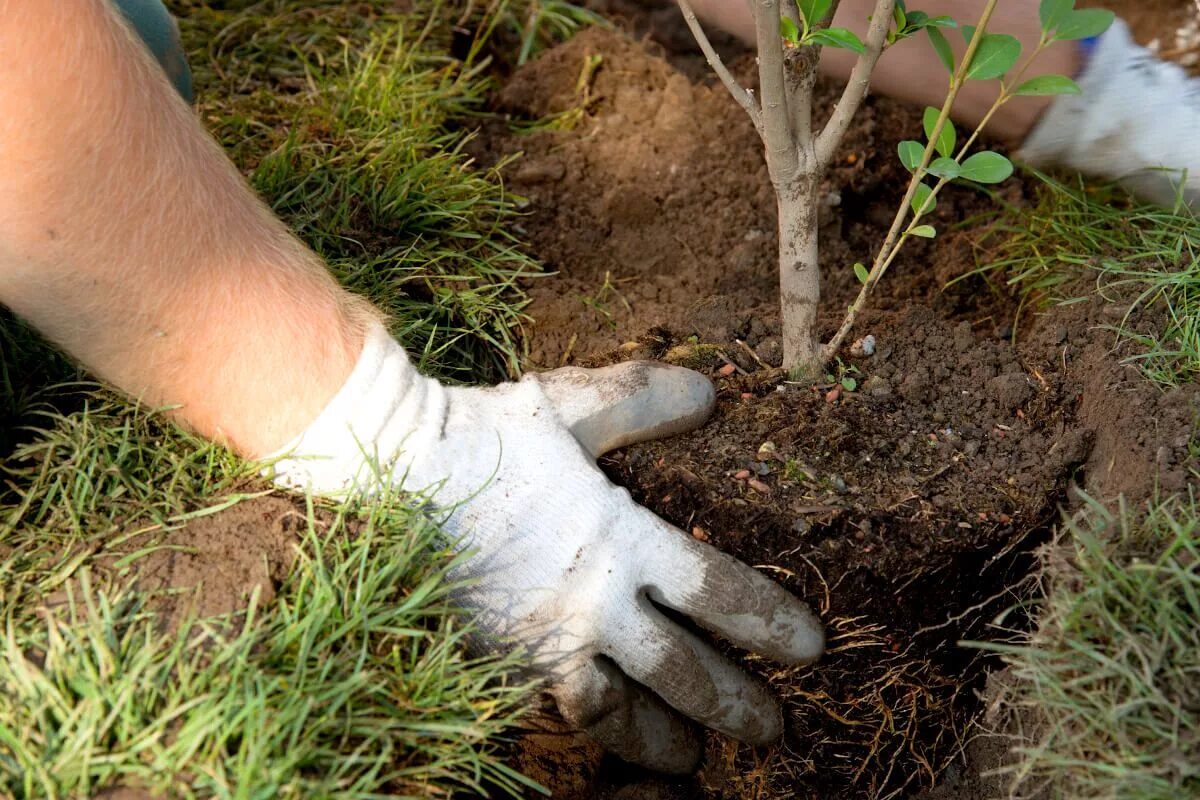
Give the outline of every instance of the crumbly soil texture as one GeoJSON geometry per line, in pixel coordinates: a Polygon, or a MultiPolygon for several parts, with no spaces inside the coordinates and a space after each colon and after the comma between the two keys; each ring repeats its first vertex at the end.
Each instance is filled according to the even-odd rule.
{"type": "MultiPolygon", "coordinates": [[[[1034,552],[1079,488],[1111,499],[1185,488],[1197,397],[1191,389],[1162,393],[1123,363],[1108,329],[1127,309],[1092,301],[1023,317],[1014,336],[1014,298],[978,278],[949,283],[972,270],[995,201],[969,188],[947,190],[935,213],[938,240],[912,243],[893,266],[855,330],[877,342],[873,356],[844,354],[824,383],[790,383],[780,366],[774,200],[757,138],[744,113],[711,78],[662,10],[636,11],[626,31],[590,29],[509,75],[494,102],[505,118],[486,125],[475,147],[485,163],[520,154],[504,168],[509,187],[528,202],[523,234],[553,274],[533,281],[531,358],[536,368],[657,357],[711,374],[720,393],[713,421],[691,434],[626,449],[604,460],[603,469],[639,501],[681,529],[758,567],[814,606],[828,627],[829,653],[814,667],[790,668],[730,651],[775,691],[785,708],[786,736],[777,746],[753,749],[712,733],[703,767],[695,777],[668,782],[614,762],[551,725],[519,751],[516,762],[562,797],[846,798],[984,796],[996,789],[978,776],[1004,754],[981,766],[964,759],[992,659],[961,641],[1000,639],[1027,622],[1009,608],[1028,596],[1034,552]]],[[[858,286],[850,268],[877,249],[908,180],[895,155],[898,140],[919,136],[920,111],[872,97],[861,112],[821,192],[824,336],[829,336],[858,286]]],[[[1014,178],[999,189],[1007,202],[1024,203],[1034,187],[1014,178]]],[[[752,57],[725,43],[733,70],[751,82],[752,57]]],[[[838,87],[822,83],[819,106],[829,108],[838,87]]]]}

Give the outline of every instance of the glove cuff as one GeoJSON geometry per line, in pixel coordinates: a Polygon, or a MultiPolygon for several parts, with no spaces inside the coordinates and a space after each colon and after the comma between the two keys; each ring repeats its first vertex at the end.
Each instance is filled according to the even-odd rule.
{"type": "Polygon", "coordinates": [[[447,407],[445,389],[437,381],[424,377],[411,365],[403,349],[380,323],[373,323],[365,333],[363,348],[349,377],[318,417],[297,438],[268,459],[273,462],[268,472],[276,484],[322,495],[375,491],[382,483],[401,484],[407,463],[429,452],[443,425],[447,407]]]}

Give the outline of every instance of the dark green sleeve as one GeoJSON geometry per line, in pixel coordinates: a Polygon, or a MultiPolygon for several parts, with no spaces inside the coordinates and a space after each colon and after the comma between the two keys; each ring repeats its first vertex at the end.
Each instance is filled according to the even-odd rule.
{"type": "Polygon", "coordinates": [[[194,99],[191,73],[180,39],[178,25],[160,0],[114,0],[116,6],[131,24],[159,62],[178,91],[190,103],[194,99]]]}

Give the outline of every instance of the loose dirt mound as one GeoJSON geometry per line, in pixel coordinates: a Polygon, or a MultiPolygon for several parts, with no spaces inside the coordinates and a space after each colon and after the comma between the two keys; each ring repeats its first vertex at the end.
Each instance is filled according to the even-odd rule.
{"type": "MultiPolygon", "coordinates": [[[[181,528],[159,538],[159,546],[136,561],[137,577],[134,588],[162,598],[160,612],[164,625],[174,629],[188,613],[203,618],[226,615],[245,609],[253,592],[258,591],[260,604],[270,603],[278,586],[288,574],[307,523],[303,512],[294,503],[279,497],[268,496],[244,501],[215,514],[192,519],[181,528]]],[[[136,538],[129,543],[132,548],[140,546],[136,538]]]]}
{"type": "MultiPolygon", "coordinates": [[[[756,134],[724,89],[694,82],[649,47],[612,32],[591,29],[516,73],[501,92],[499,104],[517,120],[557,120],[524,135],[493,127],[487,141],[490,157],[524,152],[508,173],[511,187],[531,200],[526,235],[556,275],[533,283],[533,359],[541,366],[655,356],[705,370],[718,379],[721,400],[712,424],[688,436],[628,449],[606,461],[606,470],[641,502],[688,532],[761,567],[819,608],[831,634],[830,654],[814,669],[784,670],[759,660],[749,663],[787,705],[788,730],[782,745],[758,752],[712,735],[705,769],[695,781],[668,785],[606,767],[590,787],[579,789],[579,770],[557,795],[877,798],[933,785],[959,753],[983,683],[984,663],[958,641],[999,635],[988,623],[1020,596],[1038,544],[1077,483],[1105,495],[1181,488],[1186,481],[1195,393],[1160,394],[1110,354],[1112,311],[1092,302],[1031,322],[1012,345],[1012,301],[975,280],[941,288],[972,265],[978,229],[952,227],[995,206],[972,190],[949,190],[937,207],[938,242],[910,247],[898,260],[857,329],[880,343],[876,355],[843,363],[858,390],[788,385],[780,376],[773,200],[756,134]]],[[[828,332],[857,288],[848,265],[866,258],[881,239],[907,178],[895,159],[896,142],[921,130],[914,110],[872,98],[861,115],[825,187],[821,229],[828,332]]],[[[1002,188],[1008,200],[1021,203],[1028,188],[1015,179],[1002,188]]],[[[821,103],[827,107],[834,93],[825,85],[821,103]]]]}
{"type": "MultiPolygon", "coordinates": [[[[303,511],[291,501],[274,495],[243,500],[224,510],[191,519],[170,531],[154,525],[142,532],[137,524],[130,527],[129,536],[93,561],[94,580],[109,591],[129,587],[145,594],[148,607],[155,612],[164,631],[177,631],[187,619],[234,615],[245,610],[255,590],[259,593],[259,604],[269,603],[290,569],[307,522],[303,511]]],[[[65,588],[46,600],[45,606],[52,610],[69,602],[65,588]]]]}

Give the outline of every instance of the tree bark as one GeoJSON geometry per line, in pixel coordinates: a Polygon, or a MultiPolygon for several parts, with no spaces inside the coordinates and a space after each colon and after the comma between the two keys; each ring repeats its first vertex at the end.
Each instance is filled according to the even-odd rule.
{"type": "Polygon", "coordinates": [[[817,194],[819,187],[819,176],[814,173],[802,175],[785,187],[777,187],[777,200],[779,231],[779,267],[784,367],[796,377],[805,379],[817,376],[823,367],[822,350],[815,334],[820,297],[817,194]]]}

